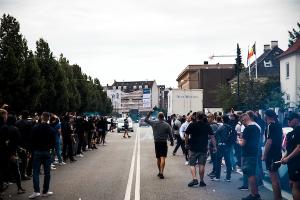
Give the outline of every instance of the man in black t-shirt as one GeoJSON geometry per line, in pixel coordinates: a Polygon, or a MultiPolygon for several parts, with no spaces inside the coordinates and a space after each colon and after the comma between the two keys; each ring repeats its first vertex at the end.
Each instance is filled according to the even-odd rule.
{"type": "Polygon", "coordinates": [[[248,114],[245,113],[241,115],[240,119],[241,123],[245,126],[242,137],[238,139],[238,143],[241,145],[242,149],[242,166],[243,174],[245,174],[248,178],[248,182],[251,190],[251,194],[248,196],[244,198],[241,199],[244,200],[258,200],[260,199],[260,195],[258,194],[258,190],[256,182],[256,170],[258,157],[259,145],[260,134],[260,130],[257,125],[253,124],[253,123],[248,114]]]}
{"type": "Polygon", "coordinates": [[[187,186],[191,187],[198,184],[198,180],[196,177],[196,168],[197,162],[199,165],[199,171],[200,181],[199,186],[202,187],[207,186],[204,182],[204,174],[208,148],[208,139],[210,138],[213,144],[213,151],[216,152],[216,143],[212,129],[206,119],[206,117],[204,113],[201,112],[197,113],[197,121],[194,122],[190,124],[186,130],[186,138],[185,143],[189,145],[190,155],[189,164],[191,168],[191,172],[193,180],[187,186]]]}
{"type": "Polygon", "coordinates": [[[300,115],[297,113],[291,113],[289,117],[288,118],[288,122],[289,126],[293,128],[293,129],[294,130],[287,134],[286,138],[287,140],[287,153],[281,161],[282,164],[287,164],[288,166],[288,171],[290,182],[290,184],[292,188],[293,198],[298,200],[299,198],[300,200],[300,115]]]}
{"type": "Polygon", "coordinates": [[[262,159],[263,160],[265,161],[266,167],[266,168],[269,172],[270,179],[271,179],[274,197],[274,200],[280,200],[282,199],[280,183],[280,179],[278,173],[278,168],[280,167],[280,163],[278,164],[277,165],[276,161],[280,161],[282,156],[281,150],[282,138],[282,128],[277,119],[277,115],[274,111],[270,109],[265,112],[265,120],[268,125],[267,126],[265,136],[266,140],[265,149],[262,159]]]}

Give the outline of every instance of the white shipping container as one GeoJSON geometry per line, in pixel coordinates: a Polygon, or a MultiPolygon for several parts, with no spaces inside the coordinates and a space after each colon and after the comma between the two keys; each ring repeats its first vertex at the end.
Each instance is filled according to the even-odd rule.
{"type": "Polygon", "coordinates": [[[173,114],[185,115],[190,111],[196,112],[198,111],[202,111],[203,109],[203,89],[172,89],[168,94],[168,114],[169,116],[173,114]]]}

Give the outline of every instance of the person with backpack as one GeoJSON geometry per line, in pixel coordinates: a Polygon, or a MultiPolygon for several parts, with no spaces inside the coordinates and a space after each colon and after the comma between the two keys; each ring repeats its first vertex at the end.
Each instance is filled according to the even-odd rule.
{"type": "Polygon", "coordinates": [[[221,167],[222,158],[224,157],[226,166],[226,176],[225,181],[230,182],[231,180],[231,173],[232,169],[230,155],[230,151],[232,146],[235,141],[236,136],[235,132],[232,128],[229,123],[230,121],[229,117],[227,115],[223,115],[225,116],[222,116],[223,123],[224,124],[219,127],[215,133],[215,135],[217,143],[217,153],[216,158],[215,173],[215,177],[211,177],[212,182],[213,181],[220,181],[221,167]]]}

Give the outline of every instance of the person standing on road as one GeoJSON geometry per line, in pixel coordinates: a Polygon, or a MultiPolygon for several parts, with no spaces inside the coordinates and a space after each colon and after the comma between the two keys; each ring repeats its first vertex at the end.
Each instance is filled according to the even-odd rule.
{"type": "Polygon", "coordinates": [[[124,128],[125,132],[124,133],[123,138],[126,138],[126,134],[128,138],[132,137],[128,134],[129,124],[128,118],[127,116],[124,120],[124,128]]]}
{"type": "Polygon", "coordinates": [[[260,130],[257,125],[254,124],[247,113],[245,113],[241,115],[240,119],[241,123],[245,126],[242,137],[238,139],[238,143],[241,145],[242,149],[242,166],[243,174],[247,176],[249,185],[251,190],[251,194],[244,198],[241,199],[244,200],[260,200],[260,196],[258,193],[258,188],[256,182],[256,169],[257,165],[259,144],[260,134],[260,130]]]}
{"type": "Polygon", "coordinates": [[[186,136],[185,140],[186,148],[190,150],[190,154],[189,163],[191,170],[192,178],[194,179],[187,185],[190,187],[197,185],[198,185],[198,180],[196,177],[196,166],[198,163],[199,167],[199,171],[200,181],[199,186],[202,187],[206,186],[204,180],[205,166],[207,157],[208,145],[208,139],[210,138],[213,144],[214,153],[216,150],[216,142],[214,137],[212,128],[211,127],[207,121],[205,114],[203,112],[199,112],[196,114],[196,118],[195,122],[191,123],[186,130],[186,136]]]}
{"type": "Polygon", "coordinates": [[[184,154],[184,143],[180,136],[179,131],[179,130],[181,126],[181,116],[177,116],[176,118],[175,116],[175,119],[173,123],[172,130],[173,130],[173,134],[177,142],[175,147],[173,151],[173,156],[175,156],[177,151],[180,146],[184,154]]]}
{"type": "Polygon", "coordinates": [[[158,176],[160,179],[164,179],[164,174],[163,176],[165,165],[165,160],[167,156],[168,148],[167,142],[168,138],[169,138],[171,142],[171,146],[175,145],[174,144],[173,140],[171,127],[168,123],[164,121],[164,114],[161,112],[158,113],[158,121],[151,120],[149,119],[153,111],[150,111],[147,115],[145,119],[145,122],[151,126],[153,130],[154,140],[155,146],[155,150],[157,161],[157,166],[159,171],[158,176]]]}
{"type": "Polygon", "coordinates": [[[50,179],[51,159],[51,155],[50,150],[55,148],[55,136],[56,132],[53,129],[48,123],[50,117],[50,113],[44,112],[41,117],[41,123],[33,127],[32,133],[32,137],[31,141],[33,156],[33,178],[34,192],[28,198],[33,199],[40,196],[40,192],[39,179],[41,164],[44,168],[44,183],[43,187],[42,196],[48,196],[54,193],[49,191],[50,179]]]}
{"type": "Polygon", "coordinates": [[[295,200],[299,200],[300,198],[300,115],[297,113],[292,112],[288,118],[288,122],[289,126],[293,128],[293,129],[294,130],[287,134],[286,138],[287,140],[287,153],[281,161],[282,164],[287,164],[288,168],[288,172],[290,181],[290,185],[292,189],[293,199],[295,200]]]}
{"type": "Polygon", "coordinates": [[[265,137],[266,139],[265,150],[262,157],[262,160],[265,161],[266,167],[266,168],[269,172],[269,175],[271,180],[274,197],[274,200],[281,200],[282,198],[281,191],[279,174],[278,173],[278,169],[281,165],[279,164],[274,163],[281,160],[282,154],[281,152],[282,136],[283,135],[282,128],[277,119],[277,117],[276,113],[272,110],[267,110],[265,113],[265,120],[268,125],[266,130],[265,137]]]}
{"type": "MultiPolygon", "coordinates": [[[[186,121],[182,124],[179,130],[180,137],[183,142],[183,144],[185,143],[185,134],[186,130],[189,125],[191,121],[191,116],[189,112],[186,118],[186,121]]],[[[184,149],[185,161],[186,159],[185,165],[188,165],[189,164],[188,159],[189,161],[189,155],[188,151],[185,147],[185,145],[184,145],[183,145],[184,149]]]]}

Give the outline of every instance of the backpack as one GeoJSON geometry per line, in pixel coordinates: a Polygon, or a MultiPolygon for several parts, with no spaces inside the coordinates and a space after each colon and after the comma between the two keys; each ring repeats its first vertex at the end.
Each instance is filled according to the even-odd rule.
{"type": "Polygon", "coordinates": [[[221,139],[222,143],[225,143],[227,145],[231,145],[235,143],[237,135],[236,132],[230,125],[224,124],[223,126],[225,127],[223,131],[222,130],[221,139]]]}

